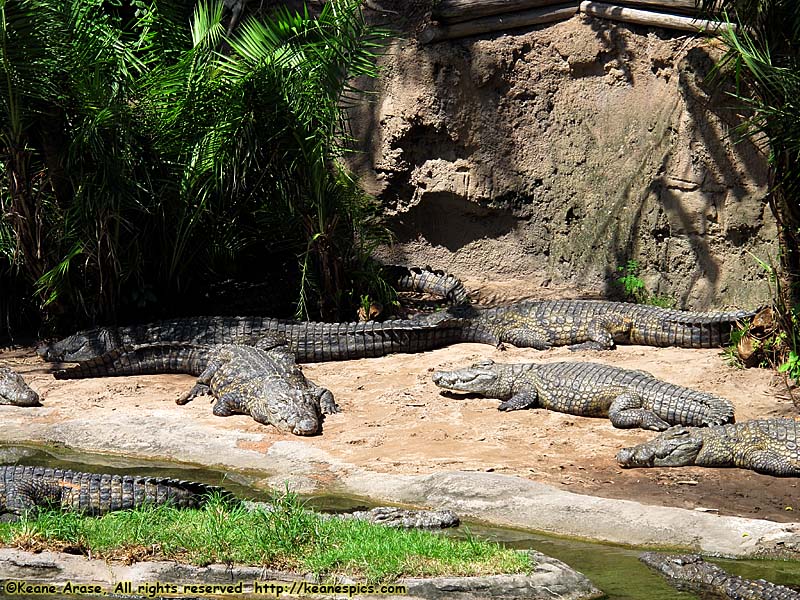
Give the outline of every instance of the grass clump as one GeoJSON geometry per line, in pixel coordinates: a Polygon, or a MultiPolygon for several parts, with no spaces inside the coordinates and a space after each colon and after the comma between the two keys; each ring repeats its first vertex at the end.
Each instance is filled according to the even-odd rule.
{"type": "Polygon", "coordinates": [[[638,304],[645,304],[665,308],[674,308],[676,303],[675,299],[665,295],[653,294],[647,290],[645,283],[639,276],[639,263],[635,260],[628,260],[624,266],[617,267],[618,274],[620,274],[616,281],[621,288],[627,300],[631,301],[638,304]]]}
{"type": "Polygon", "coordinates": [[[199,565],[214,563],[233,563],[259,565],[275,569],[314,573],[322,577],[343,574],[370,582],[388,582],[404,576],[468,575],[530,572],[533,566],[528,555],[504,548],[495,543],[473,539],[459,541],[425,531],[394,529],[355,520],[328,519],[306,509],[293,493],[273,497],[270,509],[250,510],[215,496],[202,508],[189,510],[163,506],[115,512],[96,518],[52,511],[24,517],[17,523],[0,523],[0,542],[28,549],[69,549],[102,558],[133,560],[154,559],[172,559],[199,565]]]}

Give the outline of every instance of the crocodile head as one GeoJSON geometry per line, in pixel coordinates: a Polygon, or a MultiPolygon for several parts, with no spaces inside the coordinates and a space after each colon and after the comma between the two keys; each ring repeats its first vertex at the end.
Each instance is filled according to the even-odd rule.
{"type": "Polygon", "coordinates": [[[451,371],[436,371],[432,377],[433,381],[437,386],[446,390],[478,394],[503,400],[510,399],[514,394],[514,389],[515,378],[508,375],[508,365],[494,363],[492,360],[483,360],[463,369],[451,371]]]}
{"type": "Polygon", "coordinates": [[[46,361],[55,362],[77,362],[92,359],[116,348],[114,336],[108,328],[96,328],[71,335],[61,340],[48,344],[42,344],[36,349],[37,354],[46,361]]]}
{"type": "Polygon", "coordinates": [[[27,385],[21,375],[9,369],[4,368],[0,368],[0,404],[9,404],[17,406],[40,406],[40,401],[38,394],[27,385]]]}
{"type": "Polygon", "coordinates": [[[633,447],[621,449],[616,458],[621,467],[685,466],[694,464],[695,460],[703,445],[704,440],[701,433],[695,428],[678,425],[670,428],[651,440],[633,447]]]}

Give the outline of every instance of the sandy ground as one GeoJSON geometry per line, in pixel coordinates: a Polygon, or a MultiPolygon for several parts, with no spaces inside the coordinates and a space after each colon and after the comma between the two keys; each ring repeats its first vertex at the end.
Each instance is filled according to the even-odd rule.
{"type": "MultiPolygon", "coordinates": [[[[771,371],[757,369],[739,370],[726,365],[720,351],[622,346],[613,351],[572,353],[563,347],[545,352],[512,348],[502,351],[486,345],[462,344],[426,353],[303,366],[308,377],[333,391],[342,413],[327,417],[322,435],[302,439],[306,443],[344,461],[379,473],[426,474],[444,470],[485,471],[522,477],[581,493],[604,497],[636,500],[642,503],[714,511],[724,514],[789,522],[799,520],[798,480],[774,478],[739,469],[667,468],[622,470],[613,459],[618,450],[654,436],[655,432],[614,429],[607,420],[578,417],[537,409],[504,413],[496,410],[497,400],[443,397],[431,380],[432,370],[462,367],[483,357],[505,362],[528,361],[588,360],[648,371],[664,380],[718,394],[733,401],[738,421],[762,417],[796,417],[797,410],[771,371]]],[[[137,414],[170,412],[176,418],[249,434],[240,443],[249,449],[265,452],[275,441],[301,439],[261,425],[246,416],[215,418],[207,402],[199,400],[182,407],[173,401],[192,385],[192,376],[171,375],[67,381],[56,381],[50,373],[53,366],[40,361],[29,347],[0,351],[0,364],[17,368],[41,395],[48,410],[31,417],[33,421],[59,422],[79,415],[96,414],[99,421],[117,411],[135,410],[137,414]]]]}

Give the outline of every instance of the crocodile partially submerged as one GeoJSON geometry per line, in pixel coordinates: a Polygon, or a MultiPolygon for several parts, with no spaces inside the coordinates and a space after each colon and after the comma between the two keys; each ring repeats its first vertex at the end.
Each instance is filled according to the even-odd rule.
{"type": "Polygon", "coordinates": [[[580,416],[595,417],[608,417],[615,427],[624,428],[640,427],[646,429],[662,431],[675,424],[703,426],[729,423],[735,418],[732,404],[726,399],[659,380],[649,373],[589,362],[568,362],[501,364],[485,359],[466,368],[453,371],[438,371],[433,374],[433,382],[442,389],[476,394],[502,400],[498,408],[505,411],[539,407],[580,416]]]}
{"type": "Polygon", "coordinates": [[[1,466],[0,471],[0,514],[5,513],[16,515],[45,508],[53,508],[79,512],[91,515],[98,515],[113,511],[129,509],[145,505],[162,505],[168,503],[180,508],[200,506],[212,493],[227,494],[223,489],[200,483],[164,478],[89,473],[36,466],[1,466]]]}
{"type": "Polygon", "coordinates": [[[39,396],[24,380],[22,376],[13,370],[7,367],[0,367],[0,404],[8,404],[22,407],[39,406],[40,402],[39,396]]]}
{"type": "Polygon", "coordinates": [[[344,323],[314,323],[258,317],[201,317],[177,319],[126,327],[101,327],[77,333],[57,342],[41,346],[38,351],[45,360],[71,362],[90,359],[119,347],[168,342],[179,342],[212,345],[230,343],[249,343],[263,335],[285,337],[298,362],[314,362],[383,356],[392,353],[414,353],[462,342],[485,343],[495,345],[509,344],[540,349],[568,345],[575,349],[612,349],[617,342],[648,345],[699,348],[717,347],[727,343],[736,324],[753,316],[756,311],[700,313],[633,304],[591,300],[523,301],[498,308],[479,308],[469,305],[456,306],[414,319],[344,323]]]}
{"type": "Polygon", "coordinates": [[[748,421],[704,428],[677,426],[670,428],[651,440],[633,447],[621,449],[616,458],[622,467],[672,467],[693,465],[707,467],[735,467],[752,470],[766,475],[800,477],[800,452],[797,447],[800,442],[799,422],[789,417],[748,421]]]}
{"type": "Polygon", "coordinates": [[[176,401],[184,405],[199,395],[210,394],[216,399],[212,413],[218,416],[229,416],[233,414],[247,414],[257,421],[297,435],[313,435],[320,431],[323,415],[335,413],[339,410],[330,391],[309,381],[295,362],[293,355],[279,339],[264,338],[255,346],[225,344],[216,346],[174,343],[152,344],[114,350],[99,357],[56,372],[55,377],[59,379],[167,373],[185,373],[199,376],[196,385],[186,394],[176,401]]]}
{"type": "Polygon", "coordinates": [[[722,598],[728,600],[800,600],[800,592],[761,579],[755,580],[746,579],[729,573],[717,565],[704,561],[701,556],[693,554],[685,555],[670,555],[653,552],[648,552],[641,555],[640,560],[664,576],[669,583],[680,590],[696,592],[706,597],[722,598]]]}

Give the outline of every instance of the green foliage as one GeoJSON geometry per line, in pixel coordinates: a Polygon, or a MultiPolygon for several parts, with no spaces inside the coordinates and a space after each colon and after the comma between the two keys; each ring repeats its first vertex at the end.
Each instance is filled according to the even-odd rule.
{"type": "Polygon", "coordinates": [[[617,267],[617,271],[622,274],[617,279],[617,283],[622,286],[625,295],[638,303],[643,303],[647,296],[647,291],[643,280],[638,277],[639,265],[637,261],[633,260],[628,260],[624,266],[617,267]]]}
{"type": "Polygon", "coordinates": [[[734,89],[728,92],[746,118],[737,129],[741,137],[748,137],[768,155],[771,170],[769,202],[778,224],[780,272],[771,265],[761,264],[769,274],[774,288],[776,326],[783,338],[775,336],[774,353],[780,365],[779,370],[797,380],[800,373],[795,357],[799,355],[798,306],[800,302],[800,215],[800,111],[797,102],[800,97],[800,12],[796,2],[784,0],[699,0],[699,4],[706,12],[714,12],[735,25],[720,32],[719,36],[727,51],[713,73],[719,83],[733,80],[734,89]]]}
{"type": "Polygon", "coordinates": [[[279,274],[286,262],[300,261],[301,281],[288,282],[286,291],[299,293],[299,314],[334,316],[374,282],[347,276],[349,272],[369,273],[364,266],[374,245],[388,238],[374,201],[364,194],[339,161],[350,145],[346,110],[359,95],[350,82],[358,76],[376,76],[375,55],[384,34],[365,26],[358,0],[335,0],[325,4],[317,17],[280,8],[269,20],[248,19],[230,36],[224,31],[222,1],[198,3],[193,13],[163,0],[133,0],[128,12],[100,0],[13,0],[0,5],[0,150],[4,168],[0,190],[0,273],[16,271],[48,315],[67,313],[84,321],[111,320],[121,307],[174,303],[222,278],[279,274]]]}
{"type": "Polygon", "coordinates": [[[322,576],[345,574],[372,582],[387,581],[403,576],[468,575],[529,572],[532,568],[528,555],[503,548],[495,543],[473,539],[463,542],[429,532],[400,530],[358,521],[324,518],[306,509],[296,495],[286,492],[274,495],[269,506],[251,511],[219,497],[214,498],[199,510],[181,510],[169,506],[145,507],[137,510],[113,512],[98,518],[82,517],[71,513],[44,512],[12,524],[0,523],[0,542],[21,547],[68,544],[79,551],[100,557],[153,556],[204,565],[215,562],[261,565],[267,568],[312,572],[322,576]]]}
{"type": "Polygon", "coordinates": [[[645,304],[667,308],[672,308],[675,304],[675,300],[665,295],[658,295],[652,294],[647,290],[644,282],[639,276],[639,265],[637,260],[628,260],[624,266],[617,267],[617,270],[620,274],[616,281],[621,288],[626,298],[630,301],[641,304],[645,304]]]}

